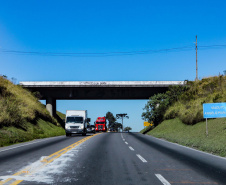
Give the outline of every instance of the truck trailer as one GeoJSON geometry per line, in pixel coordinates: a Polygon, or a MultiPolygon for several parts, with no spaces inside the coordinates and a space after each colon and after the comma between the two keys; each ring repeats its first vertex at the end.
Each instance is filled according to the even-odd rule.
{"type": "Polygon", "coordinates": [[[87,110],[67,110],[66,113],[65,128],[66,136],[71,136],[73,134],[83,134],[81,135],[85,136],[87,132],[87,123],[90,122],[90,118],[87,118],[87,110]]]}

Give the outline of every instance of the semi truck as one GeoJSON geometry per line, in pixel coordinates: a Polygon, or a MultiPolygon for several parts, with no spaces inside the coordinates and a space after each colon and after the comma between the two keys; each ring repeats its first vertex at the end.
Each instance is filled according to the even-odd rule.
{"type": "Polygon", "coordinates": [[[100,131],[106,132],[107,130],[106,118],[104,117],[98,117],[95,123],[95,129],[97,132],[100,131]]]}
{"type": "Polygon", "coordinates": [[[66,136],[71,136],[73,134],[83,134],[81,135],[85,136],[87,132],[87,123],[90,122],[90,118],[87,118],[87,110],[67,110],[66,113],[65,128],[66,136]]]}

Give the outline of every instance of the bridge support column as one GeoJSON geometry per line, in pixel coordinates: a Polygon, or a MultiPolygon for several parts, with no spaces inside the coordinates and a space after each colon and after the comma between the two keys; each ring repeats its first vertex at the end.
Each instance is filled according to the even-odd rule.
{"type": "Polygon", "coordinates": [[[52,108],[53,112],[53,116],[56,117],[56,99],[53,99],[53,105],[52,103],[53,107],[52,108]]]}
{"type": "Polygon", "coordinates": [[[49,112],[51,116],[55,116],[56,114],[56,100],[52,98],[51,99],[50,97],[46,99],[46,108],[49,112]]]}

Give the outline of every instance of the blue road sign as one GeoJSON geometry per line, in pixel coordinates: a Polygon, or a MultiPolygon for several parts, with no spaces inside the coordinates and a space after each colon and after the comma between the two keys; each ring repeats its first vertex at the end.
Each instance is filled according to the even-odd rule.
{"type": "Polygon", "coordinates": [[[217,118],[226,117],[226,102],[222,103],[204,103],[203,106],[203,114],[204,118],[217,118]]]}

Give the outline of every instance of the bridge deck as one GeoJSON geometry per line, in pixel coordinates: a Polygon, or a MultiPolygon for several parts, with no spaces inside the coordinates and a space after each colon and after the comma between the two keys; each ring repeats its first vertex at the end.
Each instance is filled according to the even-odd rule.
{"type": "Polygon", "coordinates": [[[153,95],[157,93],[162,93],[167,91],[168,87],[172,85],[185,85],[185,81],[50,81],[35,82],[29,81],[31,82],[21,82],[19,84],[33,92],[40,91],[40,99],[46,99],[46,106],[51,115],[56,115],[56,100],[72,100],[70,99],[79,100],[107,100],[111,99],[111,100],[115,99],[119,100],[126,99],[148,99],[153,95]]]}
{"type": "Polygon", "coordinates": [[[171,85],[183,85],[186,83],[183,81],[36,81],[26,81],[24,82],[20,82],[20,86],[21,85],[25,87],[167,87],[171,85]]]}

